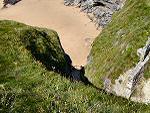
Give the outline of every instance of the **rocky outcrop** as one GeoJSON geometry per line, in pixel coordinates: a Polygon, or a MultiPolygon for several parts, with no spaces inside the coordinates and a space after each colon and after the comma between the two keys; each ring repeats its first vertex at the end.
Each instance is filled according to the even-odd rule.
{"type": "Polygon", "coordinates": [[[3,0],[4,7],[6,7],[8,4],[13,5],[19,2],[20,1],[22,0],[3,0]]]}
{"type": "Polygon", "coordinates": [[[103,27],[108,24],[111,20],[112,14],[116,11],[117,11],[123,7],[124,3],[125,0],[64,0],[64,4],[68,6],[70,5],[73,6],[77,6],[81,8],[81,12],[82,11],[88,14],[88,16],[97,26],[98,27],[103,27]]]}
{"type": "Polygon", "coordinates": [[[147,80],[144,78],[143,77],[137,85],[133,95],[131,96],[131,100],[137,102],[142,102],[148,104],[150,103],[150,79],[147,79],[147,80]]]}
{"type": "MultiPolygon", "coordinates": [[[[148,38],[148,40],[146,44],[143,48],[138,49],[137,54],[140,58],[140,60],[135,67],[134,67],[123,74],[124,75],[119,76],[119,78],[115,80],[115,84],[113,84],[112,85],[111,80],[107,79],[105,79],[104,84],[104,88],[109,92],[114,93],[119,96],[125,97],[126,98],[130,98],[135,90],[136,90],[140,80],[142,79],[144,74],[144,70],[148,64],[150,60],[150,48],[149,50],[150,42],[150,38],[148,38]]],[[[146,100],[147,103],[150,103],[150,96],[146,95],[148,94],[145,94],[149,92],[145,92],[144,100],[146,100]]],[[[149,83],[149,81],[145,80],[144,83],[146,85],[142,85],[147,89],[148,89],[150,88],[150,85],[149,88],[147,88],[147,87],[149,83]]],[[[145,91],[144,89],[143,93],[145,91]]],[[[136,99],[131,99],[134,100],[136,99]]],[[[144,102],[146,101],[142,101],[144,102]]]]}

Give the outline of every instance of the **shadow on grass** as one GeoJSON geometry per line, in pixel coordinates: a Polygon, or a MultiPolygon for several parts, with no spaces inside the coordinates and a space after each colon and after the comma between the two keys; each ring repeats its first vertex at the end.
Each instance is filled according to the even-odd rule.
{"type": "MultiPolygon", "coordinates": [[[[46,32],[37,30],[35,29],[31,29],[29,30],[25,30],[22,36],[21,35],[21,39],[27,50],[31,52],[33,59],[34,57],[36,61],[40,62],[45,66],[48,71],[53,71],[60,74],[60,75],[66,77],[68,80],[69,78],[71,82],[75,82],[76,81],[84,83],[85,85],[89,85],[97,89],[98,90],[105,92],[101,89],[98,88],[91,83],[85,75],[85,68],[82,66],[80,66],[80,69],[78,69],[72,66],[72,61],[69,55],[65,53],[62,47],[60,42],[59,42],[60,46],[61,47],[56,47],[59,46],[55,44],[51,38],[46,32]]],[[[59,39],[58,36],[57,39],[59,39]]],[[[57,40],[56,41],[60,41],[58,40],[57,40]]]]}
{"type": "Polygon", "coordinates": [[[69,55],[65,53],[62,47],[60,41],[59,43],[59,39],[56,35],[56,40],[52,40],[52,37],[44,31],[42,31],[35,29],[31,29],[29,30],[25,30],[22,34],[24,35],[21,35],[21,39],[27,50],[30,51],[33,57],[36,61],[40,62],[45,66],[47,70],[56,72],[65,77],[69,79],[73,82],[74,81],[82,82],[86,85],[92,85],[92,84],[88,79],[88,78],[84,76],[85,72],[85,70],[83,66],[80,66],[80,69],[78,69],[72,66],[72,61],[69,55]]]}

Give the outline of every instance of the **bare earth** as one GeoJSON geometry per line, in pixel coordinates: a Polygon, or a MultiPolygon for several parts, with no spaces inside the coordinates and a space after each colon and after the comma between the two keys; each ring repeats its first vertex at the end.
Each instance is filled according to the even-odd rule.
{"type": "MultiPolygon", "coordinates": [[[[6,9],[1,9],[0,12],[0,19],[6,19],[18,21],[29,25],[48,28],[53,29],[57,31],[60,37],[61,42],[63,47],[66,52],[71,58],[73,62],[73,65],[85,65],[87,61],[87,57],[89,53],[90,49],[90,45],[93,39],[98,35],[100,31],[96,30],[96,28],[93,23],[89,20],[85,14],[81,12],[79,8],[67,7],[63,5],[63,0],[22,0],[22,1],[18,3],[14,6],[12,6],[6,9]]],[[[2,4],[2,0],[0,0],[0,4],[2,4]]]]}

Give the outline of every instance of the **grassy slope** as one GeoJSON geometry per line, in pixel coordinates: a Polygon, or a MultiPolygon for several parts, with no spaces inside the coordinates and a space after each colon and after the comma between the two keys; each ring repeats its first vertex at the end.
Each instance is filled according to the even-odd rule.
{"type": "MultiPolygon", "coordinates": [[[[102,88],[103,84],[103,83],[102,79],[107,76],[107,77],[111,78],[113,82],[119,75],[131,68],[137,63],[139,59],[137,55],[137,49],[138,49],[144,46],[147,40],[150,35],[150,1],[148,0],[127,0],[126,3],[125,7],[120,11],[115,14],[112,21],[103,31],[96,39],[93,44],[93,46],[91,52],[91,61],[87,66],[86,70],[86,74],[93,84],[94,84],[98,87],[102,88]]],[[[148,66],[148,67],[145,71],[145,77],[148,78],[150,77],[150,66],[148,66]]]]}
{"type": "MultiPolygon", "coordinates": [[[[140,113],[148,113],[150,109],[147,105],[138,104],[128,101],[125,99],[106,94],[102,91],[98,91],[90,86],[86,86],[81,83],[73,83],[58,74],[51,71],[47,71],[43,65],[39,62],[34,59],[29,51],[25,47],[25,46],[21,40],[22,40],[24,32],[29,30],[33,31],[34,37],[38,39],[42,39],[43,37],[34,32],[35,28],[32,28],[25,25],[10,21],[0,21],[0,113],[14,112],[35,113],[41,112],[40,113],[48,112],[52,113],[52,112],[56,113],[61,112],[69,112],[73,113],[74,112],[78,113],[80,112],[85,113],[90,111],[94,113],[98,112],[105,113],[128,113],[126,112],[135,113],[133,112],[140,113]]],[[[55,45],[57,49],[55,57],[56,59],[59,53],[60,58],[63,58],[63,53],[61,49],[57,35],[53,31],[47,30],[48,35],[51,42],[48,42],[55,45]]],[[[40,32],[43,32],[42,28],[37,30],[40,32]]],[[[28,37],[25,38],[30,38],[29,34],[28,33],[25,33],[28,37]]]]}

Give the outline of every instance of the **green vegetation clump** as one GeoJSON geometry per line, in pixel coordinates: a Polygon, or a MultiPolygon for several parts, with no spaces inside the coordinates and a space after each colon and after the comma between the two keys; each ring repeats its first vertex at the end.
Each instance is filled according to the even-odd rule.
{"type": "MultiPolygon", "coordinates": [[[[119,77],[120,74],[122,74],[137,64],[139,60],[139,58],[137,55],[137,49],[144,47],[147,40],[150,35],[150,1],[148,0],[126,0],[126,4],[125,4],[124,8],[115,14],[114,15],[112,21],[95,40],[92,46],[92,49],[90,55],[90,62],[86,67],[86,75],[93,84],[100,88],[104,87],[103,86],[103,79],[106,77],[111,78],[112,82],[119,77]]],[[[145,76],[146,78],[150,78],[150,67],[148,64],[148,66],[145,70],[145,76]]]]}
{"type": "Polygon", "coordinates": [[[55,31],[44,29],[34,28],[26,25],[11,21],[0,21],[0,113],[16,113],[14,112],[32,113],[85,113],[89,112],[96,113],[128,113],[126,112],[135,113],[148,113],[150,109],[148,105],[145,105],[132,102],[122,98],[107,94],[104,91],[98,90],[90,86],[86,86],[81,83],[71,82],[60,74],[55,72],[48,68],[53,66],[59,65],[58,68],[62,70],[62,66],[67,65],[64,57],[64,53],[59,41],[59,39],[55,31]],[[48,61],[49,65],[42,63],[44,57],[48,61]],[[43,54],[43,56],[40,55],[43,54]]]}
{"type": "Polygon", "coordinates": [[[26,29],[21,30],[20,38],[27,50],[29,50],[34,58],[38,61],[42,62],[46,67],[48,70],[52,70],[57,72],[64,73],[64,74],[67,73],[67,69],[69,69],[69,63],[67,63],[66,59],[66,55],[64,51],[61,46],[58,36],[55,31],[47,31],[42,29],[28,28],[26,29]]]}

